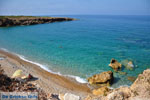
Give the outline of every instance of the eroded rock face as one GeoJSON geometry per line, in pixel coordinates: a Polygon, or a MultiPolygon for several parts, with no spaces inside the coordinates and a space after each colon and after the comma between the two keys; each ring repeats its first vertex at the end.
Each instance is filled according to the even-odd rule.
{"type": "Polygon", "coordinates": [[[111,71],[106,71],[108,72],[103,72],[99,74],[93,75],[93,76],[88,78],[88,82],[91,84],[96,84],[109,85],[112,83],[113,79],[113,72],[111,71]]]}
{"type": "Polygon", "coordinates": [[[150,69],[145,70],[142,74],[140,74],[133,84],[129,87],[122,87],[115,89],[103,99],[101,100],[150,100],[150,69]]]}
{"type": "Polygon", "coordinates": [[[115,70],[116,71],[117,71],[122,68],[120,67],[122,66],[117,60],[113,59],[111,59],[111,61],[109,65],[109,66],[115,70]]]}
{"type": "Polygon", "coordinates": [[[145,97],[150,98],[150,69],[148,69],[144,71],[143,74],[140,74],[133,84],[130,86],[132,87],[130,87],[133,92],[137,95],[139,95],[143,97],[143,98],[147,98],[145,97]]]}
{"type": "Polygon", "coordinates": [[[132,93],[129,87],[121,87],[117,89],[114,89],[112,93],[109,94],[106,98],[106,100],[128,100],[129,97],[131,97],[132,93]]]}

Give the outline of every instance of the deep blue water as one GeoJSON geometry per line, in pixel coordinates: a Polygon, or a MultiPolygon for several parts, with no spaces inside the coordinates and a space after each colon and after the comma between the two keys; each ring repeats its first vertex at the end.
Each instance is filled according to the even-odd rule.
{"type": "Polygon", "coordinates": [[[20,26],[12,27],[0,28],[0,48],[4,48],[10,51],[24,56],[28,59],[42,64],[47,66],[51,70],[55,72],[60,72],[61,74],[70,75],[80,76],[80,77],[85,79],[90,76],[97,73],[105,71],[112,70],[108,65],[110,62],[111,58],[114,58],[121,62],[122,61],[128,59],[133,61],[134,65],[134,71],[127,70],[125,67],[122,71],[127,72],[127,75],[121,75],[117,73],[114,73],[115,79],[115,84],[113,84],[113,87],[116,87],[120,85],[129,85],[132,83],[127,80],[127,76],[136,76],[140,73],[145,69],[150,68],[150,16],[90,16],[86,15],[82,16],[64,16],[69,17],[80,19],[76,21],[63,22],[59,22],[47,24],[34,25],[28,26],[20,26]]]}

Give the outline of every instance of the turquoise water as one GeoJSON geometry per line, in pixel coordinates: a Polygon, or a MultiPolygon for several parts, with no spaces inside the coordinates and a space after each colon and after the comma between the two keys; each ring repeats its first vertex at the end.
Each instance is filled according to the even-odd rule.
{"type": "Polygon", "coordinates": [[[140,73],[145,69],[150,68],[150,16],[89,16],[87,15],[81,16],[64,16],[69,17],[80,19],[76,21],[60,22],[28,26],[20,26],[14,27],[0,28],[0,48],[4,48],[10,51],[24,56],[26,59],[37,62],[46,66],[51,70],[55,72],[60,72],[61,74],[78,76],[85,79],[91,75],[105,71],[112,70],[108,65],[112,57],[120,61],[127,59],[132,60],[135,66],[133,71],[127,70],[125,67],[122,71],[127,72],[127,75],[121,75],[117,73],[114,73],[115,78],[115,82],[112,87],[117,87],[121,85],[129,85],[132,83],[127,80],[127,76],[136,76],[140,73]]]}

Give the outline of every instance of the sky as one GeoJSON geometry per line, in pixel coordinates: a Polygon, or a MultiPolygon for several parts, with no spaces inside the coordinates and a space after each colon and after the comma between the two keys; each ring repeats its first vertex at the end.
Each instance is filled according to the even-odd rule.
{"type": "Polygon", "coordinates": [[[150,0],[0,0],[0,15],[150,15],[150,0]]]}

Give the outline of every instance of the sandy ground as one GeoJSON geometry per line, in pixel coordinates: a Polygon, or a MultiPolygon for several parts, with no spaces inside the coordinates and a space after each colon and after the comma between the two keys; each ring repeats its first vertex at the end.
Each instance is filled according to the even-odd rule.
{"type": "Polygon", "coordinates": [[[30,74],[37,78],[38,79],[31,82],[34,83],[35,83],[40,87],[47,93],[54,93],[59,94],[72,93],[79,96],[84,97],[85,97],[89,94],[91,94],[91,90],[88,88],[87,84],[82,84],[77,82],[73,79],[66,77],[51,73],[43,69],[36,65],[29,62],[25,61],[21,59],[17,56],[11,53],[1,50],[0,49],[0,63],[1,67],[4,69],[5,73],[6,74],[11,77],[16,70],[19,69],[23,70],[23,73],[26,74],[30,74]],[[3,59],[1,59],[1,58],[5,58],[3,59]]]}

